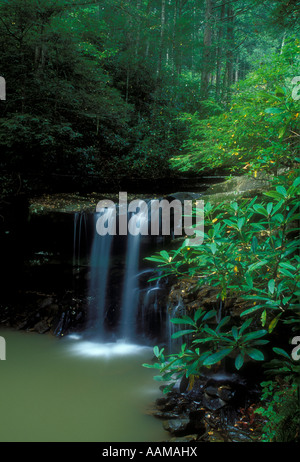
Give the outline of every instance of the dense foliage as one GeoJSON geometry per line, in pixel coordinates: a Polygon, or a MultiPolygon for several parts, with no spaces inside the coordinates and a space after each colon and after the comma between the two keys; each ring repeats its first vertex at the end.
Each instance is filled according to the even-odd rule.
{"type": "Polygon", "coordinates": [[[202,369],[228,361],[239,371],[253,360],[264,364],[268,378],[263,384],[262,406],[256,411],[268,419],[261,439],[277,441],[299,437],[299,428],[295,423],[299,415],[299,363],[291,357],[291,339],[297,335],[299,327],[300,264],[299,251],[299,157],[300,83],[299,0],[234,0],[70,0],[0,0],[0,75],[5,78],[7,86],[6,101],[0,101],[0,132],[1,198],[40,187],[47,188],[51,175],[77,177],[84,188],[95,175],[112,182],[119,178],[167,178],[171,176],[225,173],[252,177],[263,176],[270,182],[269,191],[254,198],[214,204],[206,201],[204,243],[198,247],[189,247],[186,242],[176,250],[166,249],[148,259],[157,263],[164,275],[197,279],[199,286],[211,286],[217,293],[217,305],[206,311],[201,305],[193,312],[171,320],[178,328],[173,337],[184,340],[180,349],[171,353],[155,347],[157,379],[173,382],[184,375],[192,382],[202,369]],[[227,308],[234,299],[242,303],[239,315],[234,317],[227,308]],[[285,429],[289,422],[290,435],[285,429]]]}
{"type": "MultiPolygon", "coordinates": [[[[117,177],[161,178],[181,174],[168,160],[182,151],[182,141],[191,142],[193,131],[187,139],[186,113],[198,120],[223,113],[232,96],[231,84],[240,82],[263,61],[267,67],[272,60],[269,56],[273,52],[278,53],[287,38],[281,23],[286,22],[285,27],[295,29],[294,18],[299,8],[291,2],[281,1],[268,2],[268,10],[265,1],[233,2],[189,0],[136,0],[135,2],[115,0],[0,0],[0,73],[7,81],[7,99],[0,102],[0,139],[3,194],[36,187],[39,177],[46,186],[50,174],[71,176],[78,175],[83,187],[93,175],[113,180],[117,177]],[[281,13],[289,3],[289,16],[281,13]]],[[[211,119],[212,125],[219,124],[218,119],[211,119]]],[[[226,144],[226,138],[219,143],[226,144]]]]}
{"type": "Polygon", "coordinates": [[[300,106],[299,101],[296,97],[296,86],[293,82],[300,66],[300,43],[298,39],[291,39],[283,48],[280,54],[275,54],[269,62],[260,66],[245,79],[233,87],[231,103],[226,111],[211,100],[211,106],[216,110],[217,114],[206,119],[201,118],[197,112],[193,114],[183,114],[180,118],[190,126],[189,135],[184,144],[184,153],[172,159],[173,165],[177,167],[182,171],[207,171],[213,169],[230,172],[252,172],[265,170],[277,174],[279,167],[292,167],[296,156],[299,151],[299,120],[300,106]]]}
{"type": "Polygon", "coordinates": [[[159,372],[155,379],[169,383],[164,389],[167,393],[182,376],[189,378],[190,387],[205,368],[231,362],[236,370],[245,369],[250,362],[257,361],[261,363],[269,380],[262,383],[262,405],[255,411],[266,419],[261,441],[292,441],[299,438],[299,355],[292,356],[293,340],[299,332],[300,261],[299,252],[299,185],[299,103],[292,81],[299,65],[299,42],[291,39],[269,65],[261,67],[233,89],[231,107],[225,111],[211,102],[216,114],[202,119],[198,113],[183,115],[184,120],[192,123],[185,147],[185,153],[173,158],[173,163],[183,171],[206,171],[212,167],[255,177],[259,174],[271,183],[267,192],[259,192],[255,198],[228,200],[217,204],[204,201],[204,232],[202,245],[194,248],[187,239],[179,249],[162,251],[147,259],[156,263],[165,276],[197,280],[197,286],[215,288],[218,302],[208,310],[201,305],[192,312],[174,318],[170,321],[180,328],[173,335],[174,339],[183,338],[180,351],[168,352],[155,346],[156,363],[144,366],[156,368],[159,372]],[[241,311],[233,315],[230,308],[237,300],[241,311]]]}

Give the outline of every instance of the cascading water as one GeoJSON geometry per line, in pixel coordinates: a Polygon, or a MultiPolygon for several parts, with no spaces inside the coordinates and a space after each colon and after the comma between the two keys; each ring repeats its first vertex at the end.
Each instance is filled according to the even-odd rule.
{"type": "MultiPolygon", "coordinates": [[[[100,235],[96,232],[94,232],[93,242],[91,251],[90,262],[90,267],[89,302],[89,313],[90,317],[89,322],[89,331],[93,331],[95,335],[101,339],[103,339],[105,335],[106,300],[107,292],[107,285],[109,273],[111,252],[112,246],[113,236],[108,233],[105,235],[100,235]]],[[[97,221],[101,214],[97,212],[94,216],[94,230],[96,230],[97,221]]],[[[108,209],[108,220],[113,219],[113,209],[108,209]]]]}
{"type": "MultiPolygon", "coordinates": [[[[161,284],[161,280],[157,279],[156,281],[150,282],[148,287],[141,292],[141,297],[140,310],[138,320],[140,326],[141,326],[142,331],[146,336],[148,331],[158,331],[159,326],[161,331],[164,331],[165,319],[165,306],[163,302],[164,300],[163,293],[164,295],[164,289],[161,284]]],[[[150,270],[146,270],[145,273],[148,271],[150,270]]]]}
{"type": "Polygon", "coordinates": [[[183,342],[183,338],[177,339],[173,339],[171,336],[184,327],[179,325],[171,323],[171,319],[181,316],[185,311],[184,303],[181,296],[177,296],[177,304],[169,304],[167,308],[167,324],[168,328],[167,335],[167,341],[168,347],[170,351],[175,347],[180,347],[183,342]]]}
{"type": "Polygon", "coordinates": [[[122,301],[121,310],[120,335],[122,339],[129,341],[135,333],[135,319],[138,300],[138,282],[137,278],[140,249],[140,236],[132,236],[130,235],[128,239],[128,244],[126,262],[122,301]]]}
{"type": "MultiPolygon", "coordinates": [[[[136,220],[128,212],[129,232],[127,250],[125,272],[123,290],[121,309],[120,336],[126,341],[131,340],[135,337],[136,329],[136,314],[139,295],[138,293],[139,285],[138,277],[141,242],[141,238],[143,231],[148,232],[148,224],[149,213],[148,206],[145,210],[141,210],[136,220]],[[139,233],[133,233],[130,226],[130,220],[134,219],[134,224],[139,226],[139,233]],[[146,231],[144,227],[147,227],[146,231]]],[[[137,203],[138,207],[140,207],[140,203],[137,203]]]]}
{"type": "MultiPolygon", "coordinates": [[[[148,282],[149,278],[154,276],[153,270],[145,265],[143,252],[145,248],[147,253],[153,254],[160,247],[164,245],[165,237],[160,234],[150,237],[148,235],[150,219],[150,201],[145,208],[141,206],[139,213],[135,214],[131,211],[126,212],[126,218],[128,225],[128,236],[123,236],[109,232],[99,235],[96,229],[98,220],[102,213],[76,213],[74,217],[74,241],[73,264],[77,271],[87,246],[81,239],[87,239],[92,242],[89,257],[88,314],[87,327],[85,336],[97,342],[108,342],[117,341],[152,345],[154,340],[162,342],[169,335],[165,332],[166,312],[164,300],[165,291],[159,280],[148,282]]],[[[106,218],[106,227],[108,222],[114,228],[120,218],[121,210],[118,215],[113,207],[105,210],[106,218]]],[[[134,204],[139,208],[139,200],[134,204]]]]}

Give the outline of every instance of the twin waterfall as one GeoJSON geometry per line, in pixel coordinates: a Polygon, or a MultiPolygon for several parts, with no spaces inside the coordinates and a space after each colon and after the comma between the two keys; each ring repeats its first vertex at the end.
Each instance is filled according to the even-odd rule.
{"type": "MultiPolygon", "coordinates": [[[[73,266],[75,272],[79,272],[85,269],[88,281],[87,285],[88,319],[85,335],[94,341],[103,343],[114,342],[136,343],[146,345],[151,345],[155,342],[168,343],[168,331],[166,327],[168,325],[167,294],[165,283],[158,279],[148,282],[157,275],[146,261],[145,256],[149,256],[155,252],[162,249],[167,238],[161,235],[155,236],[134,235],[129,233],[125,236],[107,234],[101,236],[96,231],[96,223],[102,213],[77,212],[74,216],[74,233],[73,266]]],[[[146,215],[140,217],[140,221],[148,219],[146,215]]],[[[110,215],[109,219],[119,219],[110,215]]],[[[128,221],[131,213],[128,212],[128,221]]]]}

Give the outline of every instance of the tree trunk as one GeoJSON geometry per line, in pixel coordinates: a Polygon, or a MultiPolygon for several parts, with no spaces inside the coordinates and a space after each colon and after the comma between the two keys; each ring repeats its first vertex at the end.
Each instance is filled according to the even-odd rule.
{"type": "Polygon", "coordinates": [[[161,9],[161,27],[160,34],[159,53],[158,61],[157,74],[157,80],[159,80],[161,74],[162,62],[163,49],[164,43],[165,23],[165,14],[166,0],[162,0],[161,9]]]}
{"type": "MultiPolygon", "coordinates": [[[[135,54],[136,58],[138,58],[139,52],[140,41],[141,29],[141,19],[139,15],[138,19],[137,34],[136,39],[135,50],[135,54]]],[[[137,4],[136,6],[138,15],[140,14],[141,4],[141,0],[137,0],[137,4]]]]}
{"type": "Polygon", "coordinates": [[[220,96],[221,88],[221,76],[222,68],[223,46],[223,42],[222,44],[224,34],[223,29],[224,25],[225,9],[225,5],[223,4],[221,5],[220,14],[218,31],[217,42],[217,57],[216,62],[217,60],[216,79],[216,96],[218,97],[220,96]]]}
{"type": "Polygon", "coordinates": [[[201,94],[203,99],[206,99],[208,97],[209,85],[211,73],[211,56],[212,34],[212,27],[211,23],[212,17],[212,0],[205,0],[205,24],[203,44],[203,57],[201,75],[201,94]]]}
{"type": "Polygon", "coordinates": [[[174,5],[173,25],[172,42],[172,74],[173,78],[175,76],[176,60],[176,36],[177,18],[178,4],[178,0],[175,0],[174,5]]]}
{"type": "Polygon", "coordinates": [[[226,75],[225,84],[226,86],[225,91],[228,99],[230,99],[230,87],[234,81],[234,11],[231,5],[228,5],[227,10],[227,41],[226,48],[227,46],[226,59],[226,75]]]}

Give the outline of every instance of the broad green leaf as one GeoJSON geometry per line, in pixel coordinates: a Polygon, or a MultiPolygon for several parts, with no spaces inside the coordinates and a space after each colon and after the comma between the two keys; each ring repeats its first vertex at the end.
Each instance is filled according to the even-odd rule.
{"type": "Polygon", "coordinates": [[[194,330],[188,329],[187,330],[183,330],[176,332],[173,334],[172,334],[171,338],[174,339],[179,338],[179,337],[193,333],[194,333],[194,330]]]}
{"type": "Polygon", "coordinates": [[[216,332],[219,332],[220,329],[230,321],[231,317],[229,316],[225,316],[219,323],[217,327],[216,332]]]}
{"type": "Polygon", "coordinates": [[[254,331],[243,335],[243,339],[247,341],[248,343],[248,341],[262,337],[268,333],[267,330],[260,330],[258,331],[254,331]]]}
{"type": "Polygon", "coordinates": [[[145,260],[156,262],[163,263],[165,263],[165,259],[161,258],[163,257],[158,257],[152,256],[154,257],[146,257],[145,260]]]}
{"type": "Polygon", "coordinates": [[[254,204],[253,207],[256,212],[266,217],[268,216],[268,213],[266,209],[260,204],[254,204]]]}
{"type": "Polygon", "coordinates": [[[268,260],[264,260],[260,261],[250,265],[248,269],[249,272],[253,272],[252,271],[256,270],[262,266],[266,265],[268,262],[268,260]]]}
{"type": "Polygon", "coordinates": [[[264,310],[261,316],[261,323],[263,327],[265,326],[266,322],[266,318],[267,314],[266,310],[264,310]]]}
{"type": "Polygon", "coordinates": [[[217,312],[216,314],[216,310],[209,310],[211,311],[207,312],[203,318],[203,321],[205,321],[205,320],[213,318],[215,315],[216,317],[217,312]]]}
{"type": "Polygon", "coordinates": [[[253,359],[258,361],[262,361],[264,360],[264,356],[262,352],[259,350],[255,348],[248,348],[245,350],[248,355],[253,359]]]}
{"type": "Polygon", "coordinates": [[[250,318],[246,320],[242,325],[239,331],[240,335],[250,326],[253,320],[254,319],[250,318]]]}
{"type": "Polygon", "coordinates": [[[251,345],[264,345],[270,343],[270,341],[268,340],[258,339],[260,340],[255,340],[251,342],[251,345]]]}
{"type": "Polygon", "coordinates": [[[273,294],[275,289],[275,281],[276,280],[272,279],[270,281],[269,279],[268,285],[268,289],[271,294],[273,294]]]}
{"type": "Polygon", "coordinates": [[[285,197],[287,196],[287,192],[284,186],[281,185],[276,187],[276,191],[280,194],[285,197]]]}
{"type": "MultiPolygon", "coordinates": [[[[153,365],[144,363],[143,362],[142,367],[149,368],[157,368],[155,366],[157,365],[153,365]]],[[[160,369],[160,365],[158,365],[159,367],[160,369]]]]}
{"type": "Polygon", "coordinates": [[[271,197],[280,201],[282,200],[282,195],[277,192],[273,191],[269,191],[269,192],[262,193],[265,195],[269,197],[271,197]]]}
{"type": "Polygon", "coordinates": [[[243,365],[244,363],[244,358],[242,354],[238,354],[235,360],[235,366],[238,371],[243,365]]]}
{"type": "Polygon", "coordinates": [[[202,309],[197,309],[194,316],[194,320],[195,324],[204,314],[206,312],[202,309]]]}
{"type": "Polygon", "coordinates": [[[169,252],[167,252],[164,250],[163,249],[160,253],[160,254],[163,258],[164,260],[169,261],[170,257],[168,253],[169,252]]]}
{"type": "Polygon", "coordinates": [[[291,358],[289,354],[284,350],[280,348],[274,347],[273,346],[273,351],[278,354],[285,357],[286,358],[290,360],[291,358]]]}
{"type": "Polygon", "coordinates": [[[231,353],[232,349],[233,348],[228,348],[221,350],[209,356],[204,360],[203,365],[207,366],[212,365],[220,361],[229,354],[231,353]]]}
{"type": "Polygon", "coordinates": [[[248,273],[247,272],[245,277],[247,285],[252,289],[253,287],[253,280],[250,274],[248,273]]]}
{"type": "Polygon", "coordinates": [[[235,341],[237,341],[238,337],[238,331],[236,326],[233,326],[232,329],[232,334],[234,338],[235,341]]]}
{"type": "Polygon", "coordinates": [[[160,351],[158,346],[155,346],[153,349],[154,355],[158,358],[159,357],[159,353],[160,351]]]}
{"type": "Polygon", "coordinates": [[[192,344],[193,343],[196,344],[201,343],[205,343],[209,342],[213,340],[215,340],[216,337],[214,336],[210,336],[212,337],[206,337],[199,339],[193,340],[192,344]]]}
{"type": "Polygon", "coordinates": [[[270,334],[273,331],[277,324],[281,316],[281,313],[275,317],[270,323],[268,327],[268,330],[270,334]]]}
{"type": "Polygon", "coordinates": [[[298,176],[294,181],[292,186],[294,187],[298,187],[300,184],[300,176],[298,176]]]}
{"type": "Polygon", "coordinates": [[[267,204],[267,211],[270,216],[273,206],[273,202],[272,204],[271,202],[267,204]]]}
{"type": "Polygon", "coordinates": [[[282,126],[279,131],[278,136],[279,139],[281,139],[284,135],[286,131],[287,127],[288,126],[282,126]]]}
{"type": "Polygon", "coordinates": [[[207,326],[206,324],[204,328],[203,329],[203,330],[208,333],[214,337],[218,336],[217,335],[217,328],[216,330],[216,331],[215,331],[207,326]]]}
{"type": "Polygon", "coordinates": [[[192,319],[176,318],[172,318],[171,321],[174,324],[190,325],[194,326],[195,324],[193,320],[192,319]]]}
{"type": "Polygon", "coordinates": [[[237,224],[233,222],[230,220],[225,219],[223,220],[225,224],[226,223],[229,227],[233,227],[233,228],[237,229],[237,224]]]}
{"type": "Polygon", "coordinates": [[[290,277],[288,278],[294,279],[294,274],[293,274],[288,270],[286,268],[280,267],[282,268],[279,268],[280,273],[285,274],[283,275],[290,277]]]}
{"type": "Polygon", "coordinates": [[[238,218],[237,226],[239,230],[242,228],[245,222],[245,218],[240,218],[239,220],[238,218]]]}
{"type": "Polygon", "coordinates": [[[292,265],[288,263],[284,262],[280,262],[279,265],[281,267],[289,269],[296,271],[296,268],[292,265]]]}
{"type": "Polygon", "coordinates": [[[213,255],[216,253],[217,247],[215,243],[214,242],[210,244],[211,251],[213,255]]]}
{"type": "Polygon", "coordinates": [[[186,373],[186,378],[189,378],[189,376],[196,373],[199,369],[199,365],[201,361],[200,358],[195,361],[187,368],[186,373]]]}
{"type": "Polygon", "coordinates": [[[284,297],[282,300],[282,304],[285,305],[291,300],[292,296],[286,296],[288,297],[284,297]]]}

